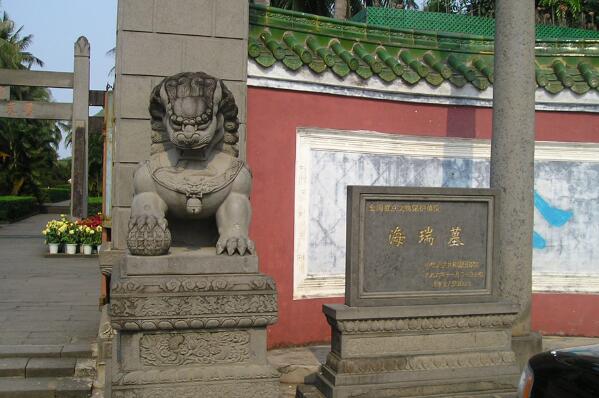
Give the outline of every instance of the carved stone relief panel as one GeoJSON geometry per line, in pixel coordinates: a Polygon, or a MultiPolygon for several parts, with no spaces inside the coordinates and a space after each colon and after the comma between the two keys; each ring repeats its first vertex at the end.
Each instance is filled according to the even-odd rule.
{"type": "Polygon", "coordinates": [[[233,331],[227,332],[176,333],[170,334],[148,334],[141,337],[140,342],[140,355],[144,366],[175,366],[200,364],[205,365],[235,363],[243,363],[248,361],[250,357],[250,334],[245,331],[233,331]]]}

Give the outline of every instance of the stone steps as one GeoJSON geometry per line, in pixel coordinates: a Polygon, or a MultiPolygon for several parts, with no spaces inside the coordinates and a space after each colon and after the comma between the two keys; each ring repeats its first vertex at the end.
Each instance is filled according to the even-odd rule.
{"type": "Polygon", "coordinates": [[[70,377],[54,378],[13,378],[5,377],[0,379],[0,398],[86,398],[91,395],[92,381],[88,379],[70,377]]]}
{"type": "Polygon", "coordinates": [[[87,344],[82,345],[54,345],[34,346],[30,345],[0,346],[0,398],[86,398],[91,396],[92,384],[94,373],[91,347],[87,344]]]}
{"type": "Polygon", "coordinates": [[[0,345],[0,358],[34,358],[38,357],[51,358],[90,358],[92,355],[92,350],[90,344],[70,344],[66,345],[0,345]]]}

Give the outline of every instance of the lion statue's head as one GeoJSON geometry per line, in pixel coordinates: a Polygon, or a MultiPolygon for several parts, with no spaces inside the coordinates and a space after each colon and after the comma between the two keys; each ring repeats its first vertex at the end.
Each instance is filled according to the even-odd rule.
{"type": "Polygon", "coordinates": [[[185,72],[164,79],[153,89],[150,102],[150,112],[152,120],[152,133],[153,153],[168,148],[171,144],[181,149],[205,149],[212,150],[218,148],[234,156],[238,156],[238,109],[232,94],[222,81],[202,72],[185,72]]]}

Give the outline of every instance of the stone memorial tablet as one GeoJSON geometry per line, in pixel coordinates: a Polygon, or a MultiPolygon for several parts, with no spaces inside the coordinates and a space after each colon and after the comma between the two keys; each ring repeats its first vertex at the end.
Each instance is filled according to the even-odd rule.
{"type": "Polygon", "coordinates": [[[360,187],[348,187],[348,247],[346,299],[348,306],[398,305],[416,301],[452,302],[461,303],[470,298],[480,299],[493,294],[493,221],[496,192],[491,190],[416,188],[360,187]]]}
{"type": "Polygon", "coordinates": [[[505,270],[495,264],[495,216],[498,200],[498,191],[483,189],[409,188],[348,186],[346,304],[323,305],[323,311],[331,328],[331,350],[313,386],[298,386],[297,398],[402,397],[422,398],[432,397],[515,398],[519,372],[512,346],[512,326],[519,308],[499,294],[499,280],[505,281],[505,270]]]}

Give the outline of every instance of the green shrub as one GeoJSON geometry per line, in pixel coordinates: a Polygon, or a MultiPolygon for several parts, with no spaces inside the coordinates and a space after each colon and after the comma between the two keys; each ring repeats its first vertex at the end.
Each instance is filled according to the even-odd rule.
{"type": "Polygon", "coordinates": [[[41,199],[43,203],[53,203],[65,201],[70,200],[71,192],[70,186],[69,188],[55,187],[51,188],[41,188],[41,199]]]}
{"type": "Polygon", "coordinates": [[[102,197],[88,197],[88,215],[92,216],[97,214],[102,211],[102,197]]]}
{"type": "Polygon", "coordinates": [[[56,184],[58,185],[54,185],[53,188],[55,188],[66,189],[70,191],[71,189],[71,185],[69,184],[56,184]]]}
{"type": "Polygon", "coordinates": [[[0,196],[0,221],[12,221],[20,219],[29,215],[35,214],[39,211],[39,207],[37,199],[31,196],[0,196]]]}

